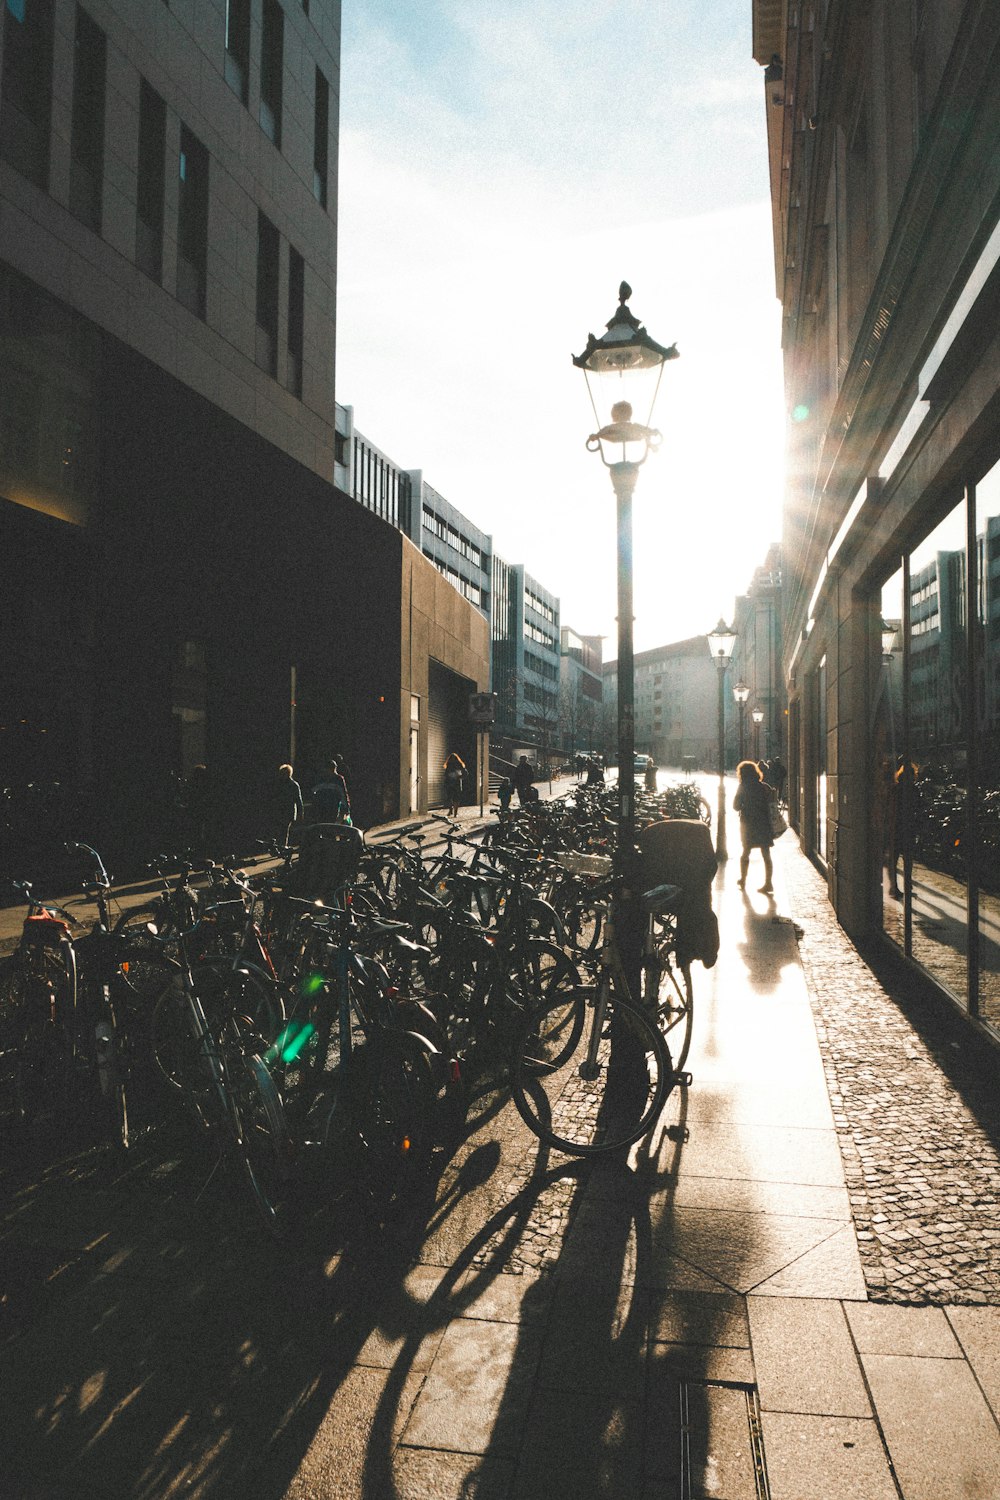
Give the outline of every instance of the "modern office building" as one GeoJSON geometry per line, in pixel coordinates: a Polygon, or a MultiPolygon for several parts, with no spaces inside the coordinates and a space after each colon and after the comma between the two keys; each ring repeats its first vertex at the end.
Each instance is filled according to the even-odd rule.
{"type": "Polygon", "coordinates": [[[1000,1034],[1000,634],[996,612],[1000,503],[1000,6],[980,0],[893,4],[856,0],[754,0],[753,55],[763,65],[777,289],[782,305],[788,428],[783,563],[783,672],[789,698],[790,809],[803,846],[825,874],[835,911],[852,935],[878,935],[989,1035],[1000,1034]]]}
{"type": "MultiPolygon", "coordinates": [[[[338,405],[336,483],[361,504],[406,533],[442,577],[489,622],[491,649],[490,687],[497,697],[497,720],[489,740],[495,760],[507,760],[515,751],[528,750],[538,761],[555,759],[562,751],[561,723],[559,599],[526,573],[524,564],[509,564],[494,552],[492,538],[429,484],[419,469],[403,470],[356,429],[353,408],[338,405]]],[[[443,777],[437,777],[428,794],[444,801],[443,777]]]]}
{"type": "Polygon", "coordinates": [[[334,388],[339,0],[8,0],[0,18],[0,785],[59,784],[78,834],[133,847],[140,832],[157,846],[185,830],[176,812],[193,767],[207,766],[212,821],[219,838],[265,829],[267,791],[278,763],[292,759],[307,785],[332,752],[346,756],[360,822],[419,803],[424,756],[432,661],[448,672],[448,692],[487,687],[488,629],[478,612],[439,583],[438,574],[401,532],[333,486],[337,449],[334,388]]]}
{"type": "MultiPolygon", "coordinates": [[[[713,769],[718,761],[718,695],[717,672],[712,660],[706,636],[702,635],[634,654],[634,678],[635,752],[650,755],[662,767],[713,769]]],[[[605,734],[605,754],[613,761],[617,753],[617,662],[604,664],[605,734]]]]}
{"type": "Polygon", "coordinates": [[[539,766],[560,759],[560,602],[527,573],[523,564],[510,564],[493,554],[492,687],[497,697],[497,725],[492,739],[499,755],[509,760],[524,750],[532,753],[539,766]]]}
{"type": "Polygon", "coordinates": [[[603,673],[602,664],[603,638],[599,636],[583,636],[563,625],[560,631],[560,741],[563,751],[569,756],[603,750],[603,673]]]}

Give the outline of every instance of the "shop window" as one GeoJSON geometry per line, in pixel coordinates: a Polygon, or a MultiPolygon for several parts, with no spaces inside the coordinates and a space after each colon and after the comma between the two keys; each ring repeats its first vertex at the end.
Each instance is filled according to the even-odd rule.
{"type": "Polygon", "coordinates": [[[877,622],[879,638],[873,647],[872,668],[874,676],[872,695],[872,809],[873,853],[878,872],[875,878],[883,930],[901,949],[906,947],[904,900],[908,886],[912,839],[909,823],[913,813],[908,800],[905,809],[900,805],[913,789],[901,773],[905,762],[906,735],[903,714],[904,569],[900,568],[888,581],[881,592],[881,614],[877,622]]]}
{"type": "Polygon", "coordinates": [[[964,500],[910,554],[907,567],[908,588],[904,603],[909,627],[906,656],[907,730],[901,765],[914,784],[900,793],[913,802],[904,808],[903,842],[913,842],[909,891],[912,956],[960,1001],[966,996],[968,941],[967,908],[969,868],[968,777],[966,506],[964,500]],[[916,624],[928,620],[928,627],[917,632],[916,624]]]}
{"type": "Polygon", "coordinates": [[[977,790],[976,800],[978,948],[977,1004],[981,1018],[1000,1032],[1000,462],[976,486],[975,538],[977,558],[975,627],[977,666],[975,677],[975,702],[977,790]]]}

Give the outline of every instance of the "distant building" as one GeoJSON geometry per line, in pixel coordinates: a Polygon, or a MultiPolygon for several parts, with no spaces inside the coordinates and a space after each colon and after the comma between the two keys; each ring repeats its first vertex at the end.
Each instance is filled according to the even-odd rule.
{"type": "MultiPolygon", "coordinates": [[[[651,755],[658,765],[681,768],[686,762],[705,769],[715,768],[718,758],[718,696],[717,673],[710,655],[707,637],[702,635],[634,654],[635,752],[651,755]]],[[[605,753],[613,759],[618,751],[616,723],[618,678],[617,661],[603,666],[605,709],[605,753]]]]}
{"type": "Polygon", "coordinates": [[[736,599],[734,621],[737,639],[726,677],[727,761],[734,765],[741,754],[759,759],[786,758],[786,697],[781,666],[781,604],[782,584],[780,544],[774,543],[768,550],[764,563],[755,570],[748,592],[736,599]],[[744,730],[742,747],[739,739],[740,717],[738,705],[733,701],[733,690],[740,681],[750,690],[743,712],[744,730]],[[763,715],[759,726],[753,722],[754,710],[763,715]]]}
{"type": "Polygon", "coordinates": [[[602,660],[603,638],[599,636],[583,636],[563,625],[560,632],[560,743],[567,755],[572,756],[582,751],[590,752],[603,749],[603,673],[602,660]]]}

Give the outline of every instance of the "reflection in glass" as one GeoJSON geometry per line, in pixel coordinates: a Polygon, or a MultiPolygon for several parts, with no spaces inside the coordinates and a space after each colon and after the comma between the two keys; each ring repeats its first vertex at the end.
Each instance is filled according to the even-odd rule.
{"type": "Polygon", "coordinates": [[[1000,463],[976,485],[976,531],[978,563],[975,625],[978,635],[976,698],[976,718],[979,791],[977,809],[979,856],[977,863],[979,890],[979,1007],[982,1018],[1000,1031],[1000,463]]]}
{"type": "Polygon", "coordinates": [[[909,734],[910,766],[897,765],[897,844],[912,847],[912,956],[960,1001],[966,1000],[968,947],[966,813],[967,803],[966,640],[966,584],[965,505],[963,500],[911,554],[907,606],[910,636],[909,673],[909,734]]]}
{"type": "Polygon", "coordinates": [[[912,837],[907,837],[906,819],[899,819],[899,784],[905,739],[902,712],[903,668],[903,569],[899,569],[886,583],[881,593],[881,646],[873,695],[872,755],[874,844],[879,864],[876,887],[881,905],[883,931],[902,949],[904,945],[904,882],[912,851],[912,837]]]}

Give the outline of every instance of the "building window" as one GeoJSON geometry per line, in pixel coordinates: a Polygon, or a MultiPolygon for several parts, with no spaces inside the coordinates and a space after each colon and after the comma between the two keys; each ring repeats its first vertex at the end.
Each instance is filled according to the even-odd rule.
{"type": "Polygon", "coordinates": [[[7,0],[4,11],[2,82],[2,98],[0,102],[0,156],[20,173],[44,189],[47,185],[50,128],[53,19],[52,0],[7,0]]]}
{"type": "Polygon", "coordinates": [[[256,302],[256,364],[272,376],[276,374],[279,268],[279,232],[263,213],[259,211],[256,302]]]}
{"type": "Polygon", "coordinates": [[[180,139],[177,292],[178,299],[196,316],[206,319],[206,304],[208,225],[208,152],[187,127],[182,126],[180,139]]]}
{"type": "Polygon", "coordinates": [[[303,393],[304,302],[304,258],[291,246],[289,252],[288,316],[287,321],[287,388],[300,399],[303,393]]]}
{"type": "Polygon", "coordinates": [[[327,203],[329,116],[329,84],[317,66],[315,78],[313,192],[318,202],[326,209],[327,203]]]}
{"type": "Polygon", "coordinates": [[[105,87],[106,69],[106,39],[103,32],[79,5],[76,14],[71,146],[69,206],[74,215],[95,232],[100,233],[104,146],[105,87]]]}
{"type": "Polygon", "coordinates": [[[225,58],[224,67],[226,80],[243,104],[247,104],[250,46],[250,0],[226,0],[225,58]]]}
{"type": "Polygon", "coordinates": [[[141,82],[138,151],[136,253],[137,266],[158,283],[162,275],[165,169],[165,143],[166,115],[164,101],[143,78],[141,82]]]}
{"type": "Polygon", "coordinates": [[[283,59],[283,13],[278,0],[264,0],[263,17],[261,67],[261,96],[259,114],[260,124],[265,133],[280,150],[281,143],[281,126],[283,59]]]}

